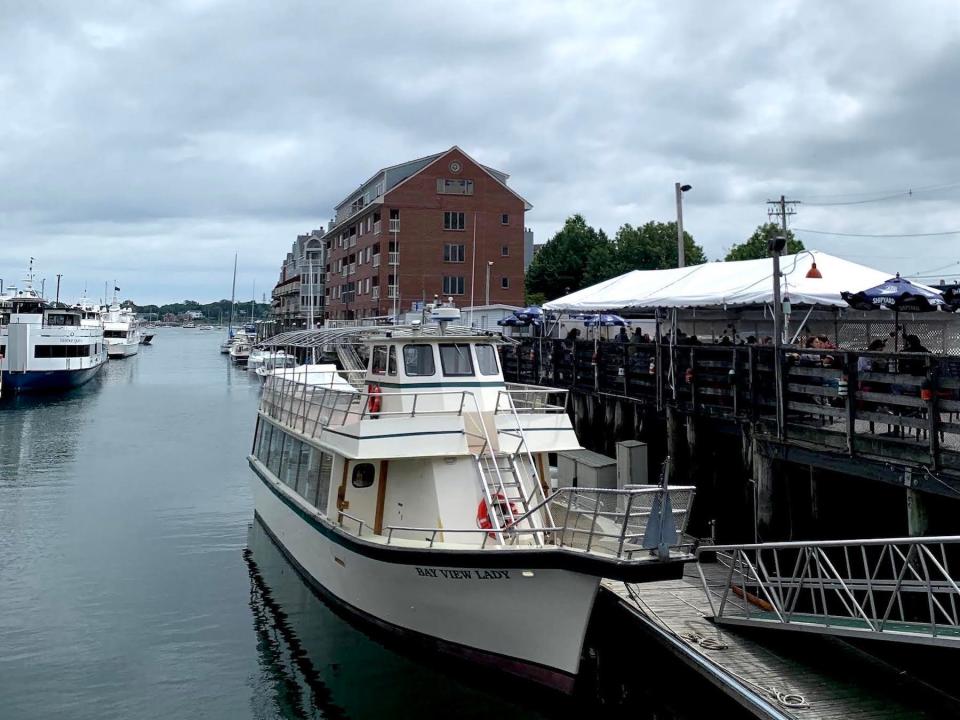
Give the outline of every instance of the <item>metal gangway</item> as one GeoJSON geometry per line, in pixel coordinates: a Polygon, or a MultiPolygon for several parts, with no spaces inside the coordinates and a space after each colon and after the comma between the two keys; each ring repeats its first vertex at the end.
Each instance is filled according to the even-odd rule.
{"type": "Polygon", "coordinates": [[[697,550],[697,568],[716,624],[771,628],[917,644],[960,647],[960,580],[950,571],[951,566],[960,567],[960,536],[944,536],[731,545],[703,545],[697,550]]]}

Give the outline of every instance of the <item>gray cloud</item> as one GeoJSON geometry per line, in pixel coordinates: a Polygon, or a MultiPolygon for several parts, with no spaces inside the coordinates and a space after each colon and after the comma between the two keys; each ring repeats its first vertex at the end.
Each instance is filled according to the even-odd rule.
{"type": "MultiPolygon", "coordinates": [[[[334,203],[379,167],[455,145],[511,174],[511,184],[535,205],[527,220],[543,241],[574,211],[612,234],[620,224],[673,217],[673,181],[690,182],[684,223],[715,259],[767,218],[765,200],[782,192],[803,199],[796,226],[850,232],[887,233],[960,228],[955,206],[960,186],[881,203],[825,207],[813,203],[959,181],[956,83],[960,6],[946,0],[888,6],[871,3],[617,3],[613,2],[357,3],[298,2],[32,3],[0,0],[0,277],[16,279],[31,254],[48,277],[63,271],[65,293],[114,279],[138,302],[217,298],[227,294],[233,250],[241,252],[241,286],[267,291],[294,236],[327,221],[334,203]]],[[[896,241],[806,235],[807,245],[889,269],[910,272],[960,260],[960,236],[896,241]]]]}

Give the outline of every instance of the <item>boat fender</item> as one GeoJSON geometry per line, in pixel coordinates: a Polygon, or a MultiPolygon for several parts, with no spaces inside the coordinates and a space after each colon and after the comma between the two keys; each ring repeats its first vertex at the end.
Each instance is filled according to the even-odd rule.
{"type": "MultiPolygon", "coordinates": [[[[507,501],[502,493],[498,493],[493,496],[493,503],[497,506],[500,516],[503,520],[503,529],[509,528],[514,522],[508,518],[513,518],[519,515],[519,510],[515,503],[507,501]]],[[[488,505],[485,499],[481,499],[477,508],[477,526],[481,529],[486,530],[490,530],[494,528],[488,505]]],[[[488,536],[492,538],[496,538],[497,532],[489,532],[488,536]]]]}
{"type": "Polygon", "coordinates": [[[367,385],[368,399],[368,410],[370,417],[374,419],[378,418],[382,406],[381,389],[378,385],[372,384],[367,385]]]}

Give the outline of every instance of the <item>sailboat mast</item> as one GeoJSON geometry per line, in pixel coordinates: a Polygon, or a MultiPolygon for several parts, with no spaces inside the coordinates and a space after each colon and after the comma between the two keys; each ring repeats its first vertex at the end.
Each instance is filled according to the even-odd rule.
{"type": "Polygon", "coordinates": [[[231,299],[230,314],[228,329],[228,335],[232,337],[233,333],[234,312],[236,279],[237,269],[237,253],[235,253],[235,259],[233,273],[233,278],[231,299]]]}

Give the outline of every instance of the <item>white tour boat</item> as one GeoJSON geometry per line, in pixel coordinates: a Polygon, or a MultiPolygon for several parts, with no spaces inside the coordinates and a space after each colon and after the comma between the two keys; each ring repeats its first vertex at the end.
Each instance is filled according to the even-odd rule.
{"type": "Polygon", "coordinates": [[[275,337],[264,345],[315,348],[362,341],[366,358],[365,383],[359,390],[328,365],[274,371],[265,384],[249,463],[254,472],[255,509],[258,519],[308,581],[360,617],[468,659],[484,662],[564,691],[571,691],[579,668],[584,638],[601,577],[641,582],[679,576],[691,553],[678,543],[694,488],[655,485],[616,490],[550,487],[548,453],[581,448],[558,390],[504,383],[496,347],[501,338],[452,329],[439,335],[422,326],[301,331],[275,337]]]}
{"type": "Polygon", "coordinates": [[[99,324],[88,325],[84,319],[84,311],[45,301],[33,288],[29,279],[22,289],[10,288],[9,293],[0,298],[0,388],[17,392],[63,389],[80,386],[97,374],[107,359],[102,328],[99,324]]]}
{"type": "Polygon", "coordinates": [[[238,333],[234,338],[229,350],[230,359],[234,362],[240,364],[245,364],[249,358],[252,348],[252,344],[245,334],[238,333]]]}
{"type": "Polygon", "coordinates": [[[139,352],[141,336],[139,322],[131,309],[120,307],[115,293],[112,304],[102,313],[104,336],[107,346],[107,352],[110,358],[121,358],[134,355],[139,352]]]}

